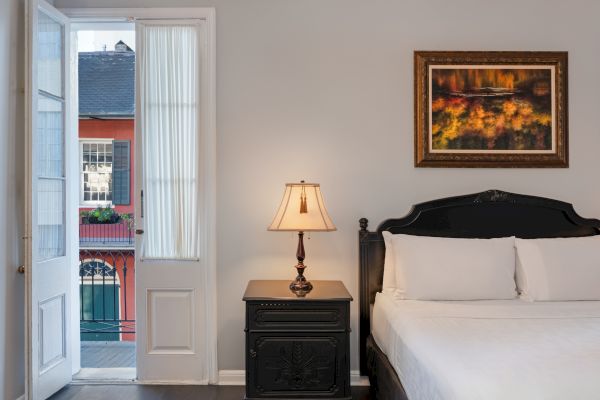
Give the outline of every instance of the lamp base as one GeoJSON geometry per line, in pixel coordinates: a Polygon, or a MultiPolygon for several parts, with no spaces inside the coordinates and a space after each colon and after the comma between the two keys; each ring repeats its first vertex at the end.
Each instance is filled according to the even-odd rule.
{"type": "Polygon", "coordinates": [[[291,290],[295,292],[298,291],[309,291],[313,289],[313,285],[303,277],[298,276],[300,277],[297,278],[289,284],[290,290],[291,290]],[[300,278],[302,279],[297,279],[300,278]]]}
{"type": "Polygon", "coordinates": [[[306,279],[303,275],[304,269],[307,267],[302,263],[300,263],[294,267],[298,270],[298,274],[295,280],[291,282],[289,286],[290,290],[300,297],[303,297],[313,289],[313,285],[308,281],[306,279]]]}

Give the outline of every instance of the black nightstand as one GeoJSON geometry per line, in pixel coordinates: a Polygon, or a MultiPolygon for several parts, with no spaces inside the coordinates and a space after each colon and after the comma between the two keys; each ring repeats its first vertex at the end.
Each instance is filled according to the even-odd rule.
{"type": "Polygon", "coordinates": [[[351,296],[341,281],[312,281],[315,288],[304,297],[298,297],[289,290],[289,281],[257,280],[249,282],[243,298],[246,304],[246,399],[351,399],[350,384],[350,363],[349,344],[351,296]]]}

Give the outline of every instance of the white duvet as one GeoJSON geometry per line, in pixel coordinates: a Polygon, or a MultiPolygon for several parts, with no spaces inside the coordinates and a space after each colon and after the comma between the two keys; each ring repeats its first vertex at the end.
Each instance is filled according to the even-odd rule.
{"type": "Polygon", "coordinates": [[[387,294],[378,293],[373,311],[372,332],[377,343],[390,360],[411,400],[430,399],[456,399],[460,400],[479,399],[600,399],[600,301],[542,302],[528,302],[517,300],[445,302],[398,300],[387,294]]]}

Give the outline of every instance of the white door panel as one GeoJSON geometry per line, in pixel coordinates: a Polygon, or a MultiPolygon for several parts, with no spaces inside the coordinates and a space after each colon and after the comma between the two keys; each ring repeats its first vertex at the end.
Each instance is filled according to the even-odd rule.
{"type": "Polygon", "coordinates": [[[217,383],[216,353],[214,250],[214,139],[212,86],[208,84],[211,67],[208,43],[210,30],[206,18],[194,18],[191,12],[187,20],[138,20],[136,34],[136,193],[140,194],[136,206],[136,253],[137,367],[138,379],[143,382],[217,383]]]}
{"type": "Polygon", "coordinates": [[[195,320],[194,299],[195,289],[149,289],[147,291],[147,354],[194,354],[196,350],[194,344],[194,336],[195,332],[194,325],[195,320]],[[171,327],[178,327],[174,331],[171,327]]]}
{"type": "Polygon", "coordinates": [[[65,301],[65,295],[61,294],[41,302],[39,308],[39,338],[40,336],[39,349],[40,358],[39,367],[40,376],[50,370],[56,365],[66,359],[66,339],[65,334],[66,330],[65,301]]]}
{"type": "Polygon", "coordinates": [[[69,347],[70,337],[71,268],[75,217],[68,212],[73,203],[67,192],[71,181],[68,165],[75,160],[65,150],[65,144],[72,133],[66,128],[70,111],[69,98],[69,64],[66,60],[69,48],[69,24],[67,18],[43,0],[29,0],[27,10],[28,42],[27,111],[27,143],[26,166],[28,183],[27,187],[26,266],[27,289],[26,293],[27,369],[27,398],[32,399],[45,399],[71,381],[71,352],[69,347]]]}

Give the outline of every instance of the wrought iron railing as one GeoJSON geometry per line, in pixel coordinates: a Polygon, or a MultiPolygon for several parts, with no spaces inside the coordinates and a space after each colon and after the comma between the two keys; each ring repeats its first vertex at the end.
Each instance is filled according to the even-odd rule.
{"type": "Polygon", "coordinates": [[[79,267],[80,285],[79,289],[80,301],[80,332],[82,341],[108,341],[135,340],[135,319],[134,250],[98,250],[80,250],[80,262],[79,267]]]}
{"type": "Polygon", "coordinates": [[[92,248],[97,247],[133,247],[134,243],[133,228],[132,221],[128,220],[112,224],[100,224],[80,223],[79,228],[79,233],[80,247],[92,248]]]}

